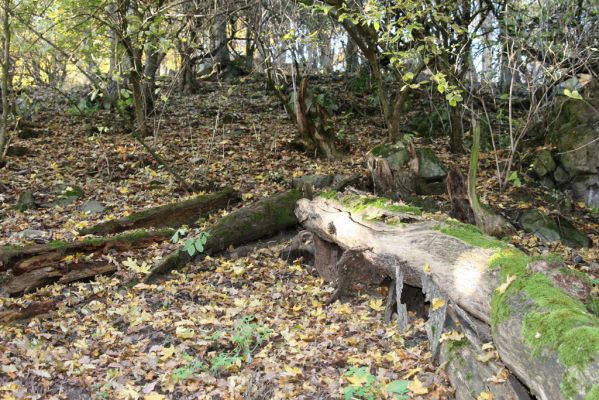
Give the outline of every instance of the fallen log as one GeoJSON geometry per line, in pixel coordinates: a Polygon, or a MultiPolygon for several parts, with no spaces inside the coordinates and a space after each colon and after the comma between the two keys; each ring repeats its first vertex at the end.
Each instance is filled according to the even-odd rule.
{"type": "MultiPolygon", "coordinates": [[[[301,198],[302,192],[298,190],[292,190],[263,199],[252,205],[235,211],[219,220],[214,226],[207,231],[208,238],[204,248],[204,254],[212,254],[220,252],[231,246],[236,246],[274,235],[279,232],[292,228],[298,224],[294,211],[296,202],[301,198]]],[[[146,277],[145,282],[151,282],[161,275],[182,267],[194,258],[184,248],[180,248],[168,255],[157,263],[146,277]]]]}
{"type": "Polygon", "coordinates": [[[104,235],[118,233],[129,230],[147,228],[159,228],[166,227],[177,228],[182,225],[193,225],[200,217],[227,207],[240,201],[240,197],[238,192],[231,188],[227,188],[223,190],[215,193],[199,196],[179,202],[151,208],[135,213],[123,218],[104,222],[88,228],[82,229],[79,234],[84,235],[90,234],[99,235],[104,235]]]}
{"type": "Polygon", "coordinates": [[[4,270],[12,269],[12,276],[4,288],[9,295],[14,296],[42,287],[53,282],[66,283],[88,279],[99,275],[110,274],[116,271],[116,266],[105,262],[84,261],[76,262],[66,262],[65,257],[80,253],[103,252],[109,249],[114,249],[121,251],[136,248],[145,247],[152,243],[168,240],[174,233],[174,229],[164,229],[156,231],[136,231],[109,237],[93,238],[69,243],[67,242],[57,241],[42,245],[20,246],[6,246],[0,250],[0,259],[4,270]]]}
{"type": "MultiPolygon", "coordinates": [[[[483,351],[482,344],[493,341],[500,359],[472,360],[450,364],[458,370],[449,374],[452,384],[473,389],[458,391],[462,399],[475,399],[483,392],[488,392],[496,399],[516,399],[525,398],[515,383],[515,375],[538,399],[599,399],[599,318],[587,309],[587,302],[594,301],[590,296],[590,285],[585,279],[552,262],[535,260],[506,243],[482,234],[473,226],[459,223],[418,220],[389,224],[389,218],[373,218],[372,207],[351,207],[346,204],[357,204],[339,195],[335,198],[298,201],[296,214],[301,224],[327,245],[315,248],[315,268],[324,270],[323,278],[336,282],[339,297],[350,293],[355,284],[368,281],[381,283],[385,276],[421,288],[430,304],[427,331],[433,353],[448,363],[451,356],[447,343],[455,339],[444,337],[443,330],[450,324],[461,331],[460,340],[467,340],[453,356],[467,357],[483,351]],[[338,252],[333,258],[327,248],[338,252]]],[[[394,214],[393,206],[370,200],[387,214],[394,214]]],[[[396,301],[399,320],[404,321],[406,312],[400,301],[396,301]]],[[[396,285],[396,300],[401,297],[401,285],[396,285]]]]}
{"type": "Polygon", "coordinates": [[[145,231],[141,230],[125,233],[109,237],[90,238],[73,242],[69,242],[58,240],[50,242],[46,244],[38,244],[22,246],[15,246],[9,245],[0,247],[0,271],[4,271],[12,268],[18,273],[22,273],[33,270],[42,266],[47,262],[53,262],[67,255],[79,252],[89,252],[109,248],[120,250],[132,248],[145,247],[149,244],[170,239],[176,230],[165,228],[165,229],[145,231]]]}

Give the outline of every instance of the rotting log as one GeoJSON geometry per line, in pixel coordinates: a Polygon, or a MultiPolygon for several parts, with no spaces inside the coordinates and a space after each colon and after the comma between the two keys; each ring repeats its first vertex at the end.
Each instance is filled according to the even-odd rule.
{"type": "Polygon", "coordinates": [[[53,262],[67,255],[77,253],[87,253],[109,248],[120,250],[134,248],[145,247],[149,244],[170,239],[176,230],[168,228],[156,230],[140,230],[124,233],[110,237],[90,238],[72,242],[60,241],[53,241],[46,244],[38,244],[22,246],[15,246],[9,245],[0,247],[0,272],[13,268],[18,274],[43,267],[48,262],[53,262]]]}
{"type": "MultiPolygon", "coordinates": [[[[488,392],[498,399],[519,399],[526,398],[516,383],[515,376],[539,399],[595,399],[599,392],[599,318],[588,310],[586,302],[591,301],[590,284],[582,277],[572,273],[555,261],[536,261],[508,244],[480,233],[475,227],[450,221],[444,222],[422,220],[392,225],[372,217],[372,210],[347,207],[339,196],[330,199],[299,200],[295,213],[303,227],[310,231],[330,248],[340,248],[341,254],[336,255],[337,263],[325,269],[325,273],[334,273],[338,291],[347,290],[370,271],[372,281],[382,281],[382,275],[395,280],[399,275],[405,284],[421,288],[431,303],[427,328],[432,352],[448,363],[453,356],[466,356],[483,351],[481,344],[492,341],[500,358],[451,363],[449,367],[461,369],[448,374],[454,386],[470,387],[472,391],[460,390],[459,398],[476,399],[480,392],[488,392]],[[450,346],[441,334],[448,324],[462,331],[467,342],[452,355],[450,346]],[[348,251],[353,259],[360,258],[360,263],[341,262],[348,251]],[[577,298],[572,297],[572,286],[576,287],[577,298]]],[[[321,269],[319,257],[330,258],[330,254],[315,247],[315,266],[321,269]]],[[[399,300],[397,313],[402,314],[399,300]]]]}
{"type": "MultiPolygon", "coordinates": [[[[231,246],[236,246],[271,236],[277,233],[297,226],[298,222],[294,213],[295,203],[302,197],[302,192],[298,190],[293,190],[265,198],[250,206],[239,209],[220,219],[214,226],[207,230],[208,239],[204,247],[204,254],[212,254],[221,252],[231,246]]],[[[183,248],[179,248],[158,262],[146,277],[145,282],[151,282],[161,275],[182,267],[194,258],[183,248]]]]}
{"type": "Polygon", "coordinates": [[[44,245],[16,246],[6,246],[0,250],[0,259],[4,270],[12,269],[12,276],[3,289],[11,296],[19,295],[55,282],[66,283],[92,278],[99,275],[111,274],[117,270],[116,266],[105,262],[83,261],[71,263],[65,261],[65,257],[78,253],[104,252],[109,249],[122,251],[134,248],[146,247],[150,244],[167,240],[174,234],[174,229],[163,229],[155,231],[135,231],[114,236],[89,239],[73,242],[52,242],[44,245]]]}
{"type": "Polygon", "coordinates": [[[238,192],[231,188],[227,188],[218,192],[199,196],[178,202],[151,208],[135,213],[123,218],[104,222],[88,228],[81,230],[80,234],[85,235],[89,234],[102,235],[118,233],[129,230],[148,228],[157,228],[166,227],[177,228],[182,225],[192,225],[201,217],[227,207],[240,201],[240,197],[238,192]]]}

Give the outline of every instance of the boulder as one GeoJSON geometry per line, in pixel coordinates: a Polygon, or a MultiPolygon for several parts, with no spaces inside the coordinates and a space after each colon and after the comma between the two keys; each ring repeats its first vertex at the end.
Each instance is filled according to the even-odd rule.
{"type": "Polygon", "coordinates": [[[325,188],[330,187],[333,182],[334,177],[330,175],[306,175],[294,178],[292,181],[292,187],[296,189],[302,189],[306,184],[311,186],[315,189],[321,189],[325,188]]]}
{"type": "Polygon", "coordinates": [[[545,149],[537,156],[533,164],[533,168],[538,177],[544,177],[554,171],[558,167],[550,151],[545,149]]]}
{"type": "Polygon", "coordinates": [[[400,142],[394,144],[380,144],[375,147],[370,151],[370,155],[377,158],[384,158],[388,162],[389,166],[392,171],[396,171],[402,168],[408,162],[410,158],[410,154],[404,143],[400,142]]]}
{"type": "Polygon", "coordinates": [[[58,184],[53,187],[51,192],[57,197],[46,206],[53,207],[63,207],[69,205],[73,203],[84,196],[84,191],[81,187],[77,185],[58,184]]]}
{"type": "Polygon", "coordinates": [[[562,185],[567,183],[570,179],[570,178],[569,174],[565,171],[565,169],[560,166],[558,166],[553,173],[553,177],[557,185],[562,185]]]}
{"type": "Polygon", "coordinates": [[[15,209],[22,212],[23,211],[31,209],[34,209],[36,206],[35,200],[32,192],[30,191],[25,191],[20,194],[16,206],[15,204],[15,209]]]}
{"type": "Polygon", "coordinates": [[[85,203],[79,207],[79,210],[85,213],[90,214],[99,214],[103,213],[106,208],[103,204],[95,200],[91,200],[91,201],[85,203]]]}
{"type": "Polygon", "coordinates": [[[565,170],[572,175],[587,174],[595,174],[599,173],[599,130],[585,124],[574,125],[574,123],[568,123],[560,128],[558,147],[561,154],[560,161],[565,170]]]}
{"type": "Polygon", "coordinates": [[[439,181],[444,179],[447,175],[448,171],[446,167],[438,158],[432,150],[427,148],[417,149],[418,163],[418,176],[428,181],[439,181]]]}
{"type": "Polygon", "coordinates": [[[13,146],[9,146],[6,152],[6,155],[10,157],[20,157],[25,156],[29,153],[29,149],[27,147],[16,145],[11,145],[13,146]]]}
{"type": "Polygon", "coordinates": [[[519,217],[519,222],[524,230],[534,234],[542,240],[549,242],[557,241],[559,240],[566,245],[574,248],[585,247],[591,247],[592,243],[591,239],[584,233],[578,230],[565,218],[558,216],[553,217],[545,215],[537,210],[527,210],[519,217]]]}
{"type": "Polygon", "coordinates": [[[576,198],[583,200],[588,207],[599,208],[599,175],[582,175],[574,178],[573,182],[570,185],[574,194],[576,198]]]}
{"type": "Polygon", "coordinates": [[[569,188],[573,191],[576,198],[584,201],[588,207],[599,207],[599,115],[596,111],[599,107],[599,82],[589,80],[583,86],[580,91],[584,101],[565,97],[557,105],[559,113],[552,136],[553,140],[557,145],[560,156],[559,160],[562,168],[566,174],[558,173],[556,168],[555,178],[558,184],[564,184],[568,175],[569,188]]]}

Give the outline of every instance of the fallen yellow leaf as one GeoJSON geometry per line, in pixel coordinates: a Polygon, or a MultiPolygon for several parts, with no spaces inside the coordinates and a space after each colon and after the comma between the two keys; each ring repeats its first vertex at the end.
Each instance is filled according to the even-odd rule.
{"type": "Polygon", "coordinates": [[[382,299],[374,299],[376,300],[371,300],[369,303],[369,307],[374,310],[377,311],[382,311],[384,308],[382,299]]]}
{"type": "Polygon", "coordinates": [[[493,394],[489,392],[481,392],[477,398],[477,400],[493,400],[494,398],[493,394]]]}
{"type": "Polygon", "coordinates": [[[441,298],[433,298],[432,301],[432,308],[433,310],[437,310],[445,306],[446,302],[441,298]]]}
{"type": "Polygon", "coordinates": [[[155,392],[151,392],[151,393],[144,396],[144,400],[163,400],[167,398],[163,395],[159,394],[155,392]]]}
{"type": "Polygon", "coordinates": [[[421,381],[417,378],[416,378],[408,384],[408,388],[413,394],[418,395],[423,395],[428,393],[428,388],[424,387],[421,381]]]}
{"type": "Polygon", "coordinates": [[[464,334],[454,330],[453,331],[447,332],[442,333],[440,340],[440,342],[448,341],[459,341],[461,340],[465,337],[464,334]]]}
{"type": "Polygon", "coordinates": [[[508,275],[507,278],[506,282],[502,284],[498,287],[495,290],[501,294],[505,293],[505,292],[509,286],[516,278],[516,276],[514,275],[508,275]]]}

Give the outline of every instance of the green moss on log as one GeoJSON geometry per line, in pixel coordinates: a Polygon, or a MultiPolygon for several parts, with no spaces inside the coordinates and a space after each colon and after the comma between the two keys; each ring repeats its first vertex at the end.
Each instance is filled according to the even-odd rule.
{"type": "Polygon", "coordinates": [[[375,197],[371,197],[355,195],[346,195],[341,198],[340,201],[343,205],[352,211],[356,212],[360,212],[370,208],[375,208],[392,212],[403,213],[410,213],[416,215],[422,215],[422,210],[418,207],[401,204],[395,204],[390,199],[375,197]]]}
{"type": "Polygon", "coordinates": [[[447,221],[437,227],[437,230],[449,236],[455,237],[473,246],[489,249],[501,249],[508,248],[509,244],[505,242],[484,234],[474,225],[466,224],[456,221],[447,221]]]}

